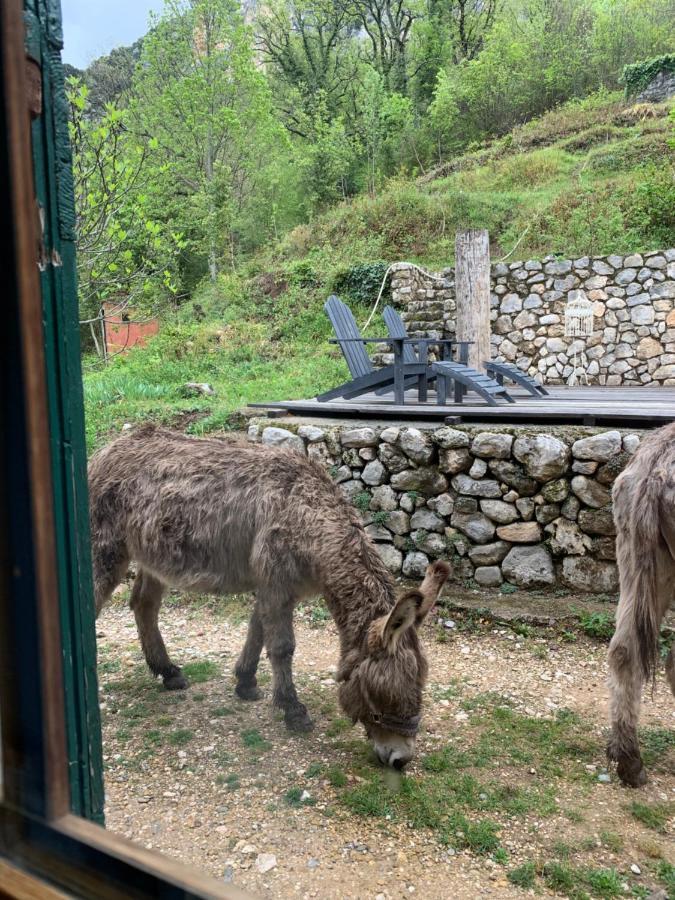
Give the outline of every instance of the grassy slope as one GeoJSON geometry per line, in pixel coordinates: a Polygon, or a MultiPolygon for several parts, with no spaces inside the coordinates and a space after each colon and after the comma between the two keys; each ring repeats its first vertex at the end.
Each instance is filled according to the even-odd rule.
{"type": "MultiPolygon", "coordinates": [[[[89,448],[102,443],[124,423],[149,418],[178,423],[197,433],[227,426],[232,411],[250,402],[314,395],[348,375],[338,353],[326,344],[331,331],[320,307],[338,276],[355,264],[406,259],[437,268],[451,264],[455,230],[476,225],[490,229],[494,259],[502,257],[519,241],[514,259],[558,253],[574,256],[649,249],[675,244],[674,152],[668,142],[674,130],[666,105],[627,107],[617,95],[603,95],[567,105],[525,125],[486,148],[454,160],[414,181],[393,181],[377,197],[361,197],[332,209],[309,225],[302,225],[250,262],[241,277],[224,276],[216,286],[205,288],[147,348],[116,358],[105,371],[86,371],[85,380],[89,448]],[[217,392],[215,398],[187,396],[183,387],[187,381],[209,382],[217,392]]],[[[367,310],[349,298],[362,322],[367,310]]]]}

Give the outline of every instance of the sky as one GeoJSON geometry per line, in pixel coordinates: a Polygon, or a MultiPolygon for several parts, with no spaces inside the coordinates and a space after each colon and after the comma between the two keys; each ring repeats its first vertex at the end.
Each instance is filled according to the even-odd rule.
{"type": "Polygon", "coordinates": [[[63,61],[82,69],[95,58],[108,53],[115,47],[132,43],[147,31],[149,11],[160,12],[163,5],[162,0],[61,0],[64,26],[64,42],[63,61]]]}

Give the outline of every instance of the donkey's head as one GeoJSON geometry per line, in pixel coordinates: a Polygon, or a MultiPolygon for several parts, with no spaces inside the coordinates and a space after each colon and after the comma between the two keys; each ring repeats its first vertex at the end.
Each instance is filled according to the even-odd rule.
{"type": "Polygon", "coordinates": [[[422,692],[427,676],[428,667],[417,630],[433,606],[450,570],[446,563],[439,561],[430,566],[419,589],[406,591],[399,596],[390,612],[373,620],[359,644],[346,652],[340,662],[337,679],[340,683],[339,700],[346,713],[355,721],[361,721],[381,762],[400,770],[413,758],[420,719],[422,692]]]}

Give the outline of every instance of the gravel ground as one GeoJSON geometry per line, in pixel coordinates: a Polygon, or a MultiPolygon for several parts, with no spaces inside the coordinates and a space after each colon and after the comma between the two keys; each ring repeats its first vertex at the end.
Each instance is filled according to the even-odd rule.
{"type": "MultiPolygon", "coordinates": [[[[650,782],[639,792],[628,791],[605,773],[604,745],[607,714],[605,646],[561,628],[499,627],[458,616],[453,628],[432,624],[425,629],[430,669],[418,758],[395,784],[373,764],[362,732],[340,716],[333,677],[337,654],[337,633],[320,606],[298,612],[295,681],[317,724],[311,735],[290,736],[268,699],[246,704],[233,695],[232,667],[245,637],[245,605],[171,600],[162,612],[162,630],[171,655],[191,673],[192,686],[185,692],[165,692],[144,668],[133,622],[122,591],[97,623],[106,773],[106,826],[114,831],[264,897],[383,898],[517,897],[535,893],[579,897],[646,896],[675,878],[675,744],[675,705],[662,680],[645,698],[642,720],[650,749],[650,782]],[[499,839],[489,849],[472,844],[461,824],[448,832],[437,821],[459,810],[471,822],[490,821],[499,839]],[[548,727],[560,730],[560,759],[536,738],[548,727]],[[443,747],[461,758],[462,776],[443,762],[443,747]],[[504,738],[503,721],[513,724],[513,741],[504,738]]],[[[263,660],[260,681],[269,694],[269,668],[263,660]]]]}

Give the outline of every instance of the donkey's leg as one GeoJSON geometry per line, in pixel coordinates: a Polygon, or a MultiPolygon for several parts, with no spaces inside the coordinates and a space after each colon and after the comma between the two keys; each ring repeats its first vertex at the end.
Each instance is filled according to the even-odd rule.
{"type": "Polygon", "coordinates": [[[255,701],[261,698],[262,692],[257,685],[256,673],[263,646],[263,625],[256,601],[249,622],[246,640],[235,667],[236,684],[235,693],[243,700],[255,701]]]}
{"type": "Polygon", "coordinates": [[[135,617],[140,641],[147,664],[153,674],[162,676],[165,687],[170,690],[187,688],[188,684],[179,667],[171,662],[159,629],[158,618],[164,587],[159,581],[146,571],[139,570],[133,585],[130,601],[130,605],[135,617]]]}
{"type": "Polygon", "coordinates": [[[313,724],[306,707],[298,698],[292,676],[292,661],[295,648],[295,639],[293,627],[293,617],[294,601],[289,598],[268,598],[260,597],[260,611],[263,623],[264,641],[273,671],[274,686],[273,691],[273,704],[283,710],[286,725],[291,730],[304,732],[312,730],[313,724]]]}
{"type": "Polygon", "coordinates": [[[610,644],[609,655],[609,676],[611,733],[607,748],[607,754],[610,759],[617,762],[617,771],[621,781],[633,787],[638,787],[646,783],[647,778],[640,753],[637,731],[640,707],[643,678],[638,659],[636,637],[631,627],[624,627],[620,624],[610,644]]]}
{"type": "Polygon", "coordinates": [[[675,695],[675,644],[672,644],[669,653],[667,657],[665,666],[667,679],[674,697],[675,695]]]}
{"type": "Polygon", "coordinates": [[[109,600],[114,590],[123,579],[129,564],[129,557],[126,547],[123,543],[112,545],[104,545],[95,539],[92,542],[92,559],[95,606],[96,617],[98,617],[103,607],[109,600]]]}

